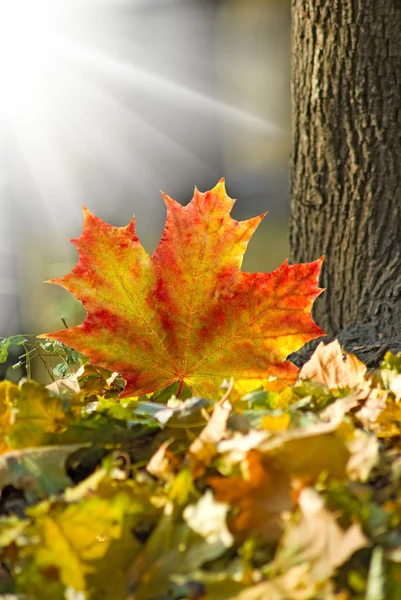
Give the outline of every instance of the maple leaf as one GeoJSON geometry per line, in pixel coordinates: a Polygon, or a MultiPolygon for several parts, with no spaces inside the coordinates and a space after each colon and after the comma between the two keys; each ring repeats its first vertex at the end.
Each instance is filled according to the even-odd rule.
{"type": "Polygon", "coordinates": [[[223,179],[214,189],[203,194],[196,189],[192,201],[185,207],[163,194],[167,209],[166,225],[160,244],[151,258],[136,237],[135,218],[125,227],[113,227],[84,208],[84,230],[78,239],[72,241],[79,251],[79,263],[68,275],[50,281],[72,292],[87,310],[87,319],[81,325],[41,336],[60,341],[85,354],[95,364],[119,373],[126,379],[126,386],[120,397],[137,396],[163,388],[178,381],[189,386],[194,395],[214,398],[224,378],[235,377],[235,394],[245,393],[259,386],[271,376],[291,382],[295,379],[299,370],[285,358],[308,341],[324,334],[310,316],[312,304],[321,291],[317,284],[323,258],[307,264],[291,265],[286,261],[272,273],[243,273],[240,268],[248,242],[265,214],[240,222],[229,217],[234,201],[227,196],[223,179]]]}

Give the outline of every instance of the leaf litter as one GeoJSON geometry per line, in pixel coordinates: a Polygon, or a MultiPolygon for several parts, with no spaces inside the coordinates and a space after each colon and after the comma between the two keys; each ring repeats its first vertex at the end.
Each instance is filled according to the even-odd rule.
{"type": "MultiPolygon", "coordinates": [[[[148,364],[154,350],[152,345],[134,380],[119,370],[121,353],[125,351],[116,329],[110,348],[110,362],[102,345],[111,340],[109,329],[101,335],[94,325],[92,310],[100,314],[88,287],[97,283],[106,295],[101,271],[82,269],[97,244],[106,244],[110,226],[87,214],[79,268],[62,283],[77,289],[89,312],[89,322],[68,331],[76,350],[64,349],[65,338],[56,334],[48,346],[67,357],[59,379],[47,387],[28,381],[18,386],[7,381],[0,383],[0,596],[17,600],[169,600],[185,599],[232,600],[380,600],[401,598],[401,355],[386,354],[380,369],[370,372],[357,358],[343,351],[337,342],[319,346],[300,372],[286,363],[286,354],[321,331],[311,322],[310,307],[317,294],[318,263],[310,268],[303,301],[291,296],[290,266],[274,273],[286,289],[282,296],[275,286],[267,292],[283,299],[281,327],[295,327],[286,313],[291,307],[305,313],[298,331],[291,330],[291,348],[272,342],[271,335],[242,338],[240,347],[231,348],[209,364],[211,384],[204,373],[167,372],[148,364]],[[265,361],[248,376],[240,364],[247,351],[254,361],[261,346],[275,365],[268,376],[265,361]],[[91,363],[77,354],[91,346],[91,363]],[[102,235],[96,240],[94,222],[102,235]]],[[[218,220],[231,241],[232,257],[221,239],[220,249],[238,277],[239,268],[237,226],[225,213],[230,203],[221,184],[208,194],[194,193],[197,210],[213,210],[209,221],[167,202],[170,212],[162,253],[171,246],[176,270],[189,268],[194,256],[174,254],[181,243],[173,229],[174,222],[187,223],[190,215],[209,236],[219,231],[218,220]]],[[[196,333],[208,320],[196,311],[192,303],[191,318],[199,323],[190,327],[183,306],[176,306],[176,315],[193,338],[179,360],[197,365],[196,333]]],[[[164,308],[150,302],[148,317],[169,321],[164,308]]],[[[118,233],[122,251],[133,232],[133,224],[118,233]]],[[[171,273],[160,285],[172,307],[171,273]]],[[[220,315],[236,331],[230,313],[238,308],[235,302],[220,315]]],[[[142,266],[150,271],[144,281],[154,281],[149,261],[140,249],[142,266]]],[[[206,309],[216,316],[223,305],[210,302],[206,309]]],[[[217,289],[208,280],[205,293],[210,301],[217,289]]],[[[144,329],[139,330],[141,353],[148,338],[144,329]]],[[[135,345],[134,324],[125,338],[135,345]]],[[[241,234],[247,240],[254,224],[245,226],[241,234]]],[[[5,341],[1,344],[2,361],[9,347],[5,341]]],[[[121,277],[116,285],[133,283],[121,277]]],[[[176,329],[170,341],[181,334],[176,329]]],[[[105,268],[110,278],[112,266],[105,268]]]]}

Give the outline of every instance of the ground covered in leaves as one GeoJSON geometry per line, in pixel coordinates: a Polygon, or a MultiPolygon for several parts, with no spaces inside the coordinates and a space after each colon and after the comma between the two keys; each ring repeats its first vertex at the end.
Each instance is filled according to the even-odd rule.
{"type": "Polygon", "coordinates": [[[301,372],[297,384],[282,389],[272,380],[269,390],[258,390],[236,401],[229,397],[233,382],[224,382],[219,398],[193,398],[186,387],[178,400],[175,386],[147,396],[117,400],[125,382],[116,374],[82,361],[77,372],[64,370],[63,377],[46,387],[29,380],[19,386],[7,381],[0,383],[0,560],[0,597],[24,600],[177,600],[181,598],[219,600],[300,600],[395,599],[401,597],[401,355],[387,354],[380,370],[369,372],[355,357],[343,353],[337,341],[325,346],[321,344],[301,372]]]}

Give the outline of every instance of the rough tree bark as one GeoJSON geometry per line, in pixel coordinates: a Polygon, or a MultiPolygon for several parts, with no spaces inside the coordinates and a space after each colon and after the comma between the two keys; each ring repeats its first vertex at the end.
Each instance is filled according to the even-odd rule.
{"type": "Polygon", "coordinates": [[[321,285],[328,289],[317,300],[314,311],[314,319],[328,334],[336,334],[350,323],[375,322],[385,337],[401,337],[401,0],[292,0],[292,72],[293,140],[291,185],[290,259],[294,262],[308,262],[325,254],[321,285]]]}

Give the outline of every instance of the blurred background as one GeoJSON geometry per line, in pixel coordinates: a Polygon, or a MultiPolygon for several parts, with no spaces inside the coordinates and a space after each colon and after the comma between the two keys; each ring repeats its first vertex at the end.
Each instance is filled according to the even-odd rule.
{"type": "Polygon", "coordinates": [[[194,184],[202,191],[212,188],[223,175],[229,195],[237,200],[231,216],[244,220],[268,209],[269,213],[251,242],[242,269],[249,271],[271,271],[287,257],[287,224],[289,204],[290,98],[290,2],[286,0],[0,0],[0,336],[5,337],[23,332],[35,334],[62,328],[61,316],[71,325],[82,321],[84,310],[64,289],[41,283],[47,279],[64,275],[77,263],[76,249],[66,240],[78,236],[82,227],[82,204],[113,225],[125,225],[135,213],[139,238],[150,254],[156,247],[164,227],[165,207],[159,193],[160,189],[185,205],[192,197],[194,184]]]}

